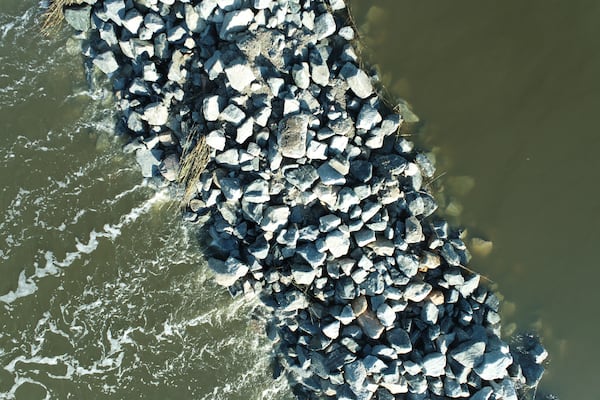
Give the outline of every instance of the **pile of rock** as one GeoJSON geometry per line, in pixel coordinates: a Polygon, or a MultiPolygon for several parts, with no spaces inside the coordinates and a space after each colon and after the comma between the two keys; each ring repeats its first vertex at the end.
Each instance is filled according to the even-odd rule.
{"type": "Polygon", "coordinates": [[[520,391],[537,385],[543,372],[541,364],[547,353],[532,337],[516,351],[500,339],[499,300],[480,283],[480,277],[461,268],[470,260],[465,244],[445,221],[433,216],[437,204],[421,184],[432,177],[435,169],[427,157],[414,151],[412,143],[396,136],[403,117],[386,109],[374,88],[375,78],[362,69],[351,43],[355,35],[341,0],[84,0],[84,4],[67,9],[65,19],[76,29],[87,32],[84,53],[98,69],[112,77],[125,129],[135,139],[125,148],[134,152],[146,178],[160,174],[169,181],[176,180],[182,142],[203,139],[210,150],[210,162],[197,183],[197,197],[190,202],[187,219],[212,218],[207,227],[211,238],[209,265],[217,282],[234,293],[258,293],[274,314],[267,333],[278,345],[278,361],[288,375],[299,398],[371,399],[430,398],[516,399],[520,391]],[[197,129],[198,137],[187,137],[192,127],[197,129]]]}

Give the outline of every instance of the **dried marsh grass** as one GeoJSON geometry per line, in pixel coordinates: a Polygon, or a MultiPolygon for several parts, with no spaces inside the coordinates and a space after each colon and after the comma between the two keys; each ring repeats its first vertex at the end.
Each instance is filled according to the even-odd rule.
{"type": "Polygon", "coordinates": [[[210,153],[204,135],[196,139],[198,131],[197,127],[193,127],[188,135],[182,151],[179,173],[178,174],[178,182],[184,185],[184,193],[181,202],[181,207],[186,207],[189,201],[195,196],[197,189],[197,184],[202,173],[205,169],[210,159],[210,153]]]}
{"type": "Polygon", "coordinates": [[[48,7],[44,13],[42,19],[41,30],[42,34],[47,36],[56,32],[59,28],[64,19],[64,7],[76,4],[80,4],[80,1],[76,0],[50,0],[48,7]]]}

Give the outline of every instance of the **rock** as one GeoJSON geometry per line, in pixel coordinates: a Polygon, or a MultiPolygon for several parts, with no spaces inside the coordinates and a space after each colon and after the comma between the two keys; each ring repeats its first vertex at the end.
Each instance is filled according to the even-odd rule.
{"type": "Polygon", "coordinates": [[[455,348],[449,352],[449,356],[462,365],[468,368],[472,368],[477,365],[482,361],[484,353],[486,347],[486,343],[482,341],[468,341],[462,343],[455,348]]]}
{"type": "Polygon", "coordinates": [[[490,399],[493,393],[493,389],[491,387],[487,386],[474,393],[470,398],[472,400],[486,400],[490,399]]]}
{"type": "Polygon", "coordinates": [[[350,63],[346,63],[340,72],[340,75],[346,79],[350,88],[354,93],[357,96],[362,99],[369,97],[373,92],[373,88],[371,80],[367,74],[363,71],[357,68],[354,64],[350,63]]]}
{"type": "Polygon", "coordinates": [[[470,250],[475,254],[480,257],[486,257],[492,252],[493,248],[493,242],[489,241],[479,238],[472,238],[471,243],[470,250]]]}
{"type": "Polygon", "coordinates": [[[409,301],[418,302],[424,300],[431,291],[433,287],[429,283],[423,282],[411,282],[406,288],[404,294],[404,298],[409,301]]]}
{"type": "Polygon", "coordinates": [[[387,154],[375,157],[373,161],[375,168],[380,175],[381,176],[389,177],[393,177],[401,174],[405,169],[408,163],[404,158],[398,155],[392,154],[387,154]]]}
{"type": "Polygon", "coordinates": [[[151,31],[151,32],[156,33],[164,29],[165,29],[165,23],[161,17],[157,14],[152,12],[149,12],[145,14],[144,19],[144,26],[151,31]]]}
{"type": "Polygon", "coordinates": [[[310,164],[306,164],[296,168],[286,170],[284,174],[286,180],[291,184],[296,187],[300,190],[305,191],[311,188],[313,183],[318,179],[318,174],[316,169],[310,164]]]}
{"type": "Polygon", "coordinates": [[[297,248],[297,253],[307,262],[314,268],[321,266],[324,262],[326,258],[325,254],[318,251],[314,244],[310,243],[304,245],[297,248]]]}
{"type": "Polygon", "coordinates": [[[159,166],[161,162],[162,150],[150,150],[145,148],[141,148],[136,151],[136,160],[141,168],[142,176],[149,178],[154,176],[159,173],[159,166]]]}
{"type": "Polygon", "coordinates": [[[91,5],[85,5],[83,6],[73,6],[65,7],[63,13],[64,18],[67,23],[73,28],[78,31],[88,31],[91,27],[91,5]]]}
{"type": "Polygon", "coordinates": [[[331,214],[329,214],[319,218],[319,230],[322,232],[326,232],[324,233],[330,232],[341,224],[341,219],[337,215],[331,214]]]}
{"type": "Polygon", "coordinates": [[[370,247],[376,255],[384,257],[390,257],[394,255],[395,247],[393,242],[389,240],[381,238],[377,238],[374,242],[368,244],[368,247],[370,247]]]}
{"type": "Polygon", "coordinates": [[[186,25],[191,32],[198,33],[202,32],[205,29],[206,25],[205,21],[202,19],[200,14],[196,7],[195,7],[190,4],[185,4],[184,8],[185,14],[185,21],[186,25]]]}
{"type": "MultiPolygon", "coordinates": [[[[433,302],[428,302],[423,305],[421,312],[421,319],[426,322],[432,325],[436,323],[439,315],[439,310],[436,306],[433,302]]],[[[431,300],[431,296],[427,297],[431,300]]]]}
{"type": "Polygon", "coordinates": [[[349,235],[337,229],[329,233],[328,233],[325,239],[325,242],[330,253],[336,258],[342,257],[347,254],[349,249],[350,245],[349,235]]]}
{"type": "Polygon", "coordinates": [[[410,244],[414,243],[418,243],[423,242],[425,238],[420,221],[413,215],[405,220],[405,241],[410,244]]]}
{"type": "Polygon", "coordinates": [[[252,69],[246,62],[237,61],[230,65],[224,70],[228,80],[231,87],[238,92],[243,93],[245,90],[256,78],[252,69]]]}
{"type": "Polygon", "coordinates": [[[269,188],[269,183],[262,179],[256,179],[248,185],[244,191],[244,198],[247,202],[254,203],[264,203],[270,201],[269,188]]]}
{"type": "Polygon", "coordinates": [[[317,36],[317,40],[321,40],[334,34],[337,28],[335,21],[333,17],[330,13],[325,13],[320,15],[316,18],[314,23],[315,25],[314,30],[317,36]]]}
{"type": "Polygon", "coordinates": [[[139,29],[141,26],[144,20],[143,16],[135,8],[131,8],[125,15],[122,21],[124,27],[130,32],[135,35],[138,34],[139,29]]]}
{"type": "Polygon", "coordinates": [[[229,40],[233,39],[235,33],[240,32],[246,30],[248,26],[254,18],[254,14],[252,10],[248,8],[244,8],[246,9],[228,12],[224,15],[223,20],[219,34],[220,38],[224,40],[229,40]]]}
{"type": "Polygon", "coordinates": [[[159,166],[159,171],[164,178],[168,181],[173,182],[177,180],[179,173],[179,156],[176,154],[170,154],[166,157],[165,157],[159,166]]]}
{"type": "Polygon", "coordinates": [[[226,142],[225,132],[221,129],[217,129],[219,130],[211,131],[206,137],[206,144],[212,148],[220,151],[224,150],[226,142]]]}
{"type": "MultiPolygon", "coordinates": [[[[316,270],[309,266],[301,265],[294,265],[291,270],[292,276],[295,282],[300,285],[311,285],[316,277],[316,270]]],[[[338,328],[338,334],[339,332],[339,326],[338,328]]]]}
{"type": "Polygon", "coordinates": [[[507,368],[512,364],[513,360],[510,354],[506,354],[500,351],[493,351],[489,353],[485,353],[481,362],[472,369],[484,380],[495,380],[504,378],[507,374],[506,368],[507,368]]]}
{"type": "Polygon", "coordinates": [[[122,24],[122,18],[124,18],[126,10],[125,2],[122,0],[106,0],[103,2],[104,6],[104,11],[107,17],[113,21],[114,21],[116,25],[121,26],[122,24]]]}
{"type": "Polygon", "coordinates": [[[340,323],[339,321],[335,321],[328,324],[323,327],[322,331],[324,335],[331,339],[336,339],[339,337],[340,331],[340,323]]]}
{"type": "Polygon", "coordinates": [[[298,88],[303,89],[307,89],[310,84],[310,76],[309,67],[308,63],[304,62],[300,64],[295,64],[292,68],[291,72],[294,82],[298,88]]]}
{"type": "Polygon", "coordinates": [[[281,310],[285,312],[290,312],[305,309],[310,305],[309,301],[306,296],[301,292],[297,290],[288,290],[281,299],[278,300],[281,310]]]}
{"type": "Polygon", "coordinates": [[[218,165],[222,165],[227,166],[233,168],[239,168],[239,153],[237,149],[229,149],[215,156],[214,160],[218,165]]]}
{"type": "Polygon", "coordinates": [[[373,166],[370,162],[363,160],[353,160],[350,164],[350,169],[349,171],[352,176],[361,182],[366,183],[370,181],[372,177],[373,166]]]}
{"type": "Polygon", "coordinates": [[[426,376],[438,377],[445,374],[446,361],[446,357],[441,353],[431,353],[426,355],[423,359],[423,369],[426,376]]]}
{"type": "Polygon", "coordinates": [[[240,182],[238,178],[230,178],[227,177],[219,179],[219,183],[221,187],[221,190],[225,198],[229,201],[236,201],[240,199],[242,195],[242,191],[240,182]]]}
{"type": "Polygon", "coordinates": [[[406,354],[412,351],[412,344],[409,336],[407,332],[401,328],[397,328],[391,330],[386,333],[386,337],[391,347],[395,350],[397,354],[406,354]]]}
{"type": "Polygon", "coordinates": [[[311,76],[313,81],[318,85],[323,87],[328,85],[330,80],[330,71],[326,62],[321,54],[318,50],[315,49],[310,51],[309,56],[309,60],[311,71],[311,76]]]}
{"type": "Polygon", "coordinates": [[[159,102],[155,102],[147,105],[144,109],[144,113],[142,119],[148,122],[148,124],[156,126],[160,126],[164,125],[168,122],[169,112],[168,108],[163,104],[159,102]]]}
{"type": "Polygon", "coordinates": [[[461,264],[460,256],[457,254],[454,248],[450,243],[446,242],[442,247],[440,251],[440,255],[444,258],[449,265],[454,266],[460,266],[461,264]]]}
{"type": "Polygon", "coordinates": [[[317,172],[323,184],[328,185],[342,185],[346,183],[345,177],[332,167],[330,161],[329,161],[322,164],[317,170],[317,172]]]}
{"type": "Polygon", "coordinates": [[[377,316],[381,322],[385,327],[389,327],[393,326],[396,319],[396,314],[390,306],[386,303],[382,303],[376,310],[377,316]]]}
{"type": "Polygon", "coordinates": [[[267,207],[263,215],[263,218],[261,223],[261,227],[264,231],[271,232],[275,232],[287,225],[289,216],[290,216],[290,211],[289,207],[281,205],[282,206],[271,206],[267,207]]]}
{"type": "Polygon", "coordinates": [[[307,132],[309,120],[309,116],[305,115],[294,115],[281,120],[278,126],[278,143],[282,156],[290,158],[299,158],[304,157],[306,150],[306,146],[307,132]]]}
{"type": "Polygon", "coordinates": [[[371,310],[367,309],[366,311],[361,314],[357,317],[357,321],[365,335],[372,339],[378,339],[384,331],[384,327],[376,316],[371,310]]]}
{"type": "Polygon", "coordinates": [[[369,375],[370,374],[379,374],[388,367],[383,361],[376,357],[372,355],[368,355],[363,359],[363,363],[369,375]]]}
{"type": "Polygon", "coordinates": [[[208,260],[208,265],[215,275],[215,282],[220,285],[227,287],[232,285],[240,278],[246,275],[249,270],[248,266],[233,257],[229,257],[224,263],[224,261],[212,258],[208,260]]]}
{"type": "Polygon", "coordinates": [[[237,106],[234,104],[230,104],[220,113],[219,118],[223,120],[231,123],[235,126],[239,126],[246,117],[245,113],[237,106]]]}
{"type": "Polygon", "coordinates": [[[377,109],[372,106],[367,102],[361,109],[358,115],[356,123],[356,129],[362,129],[368,131],[372,129],[380,122],[381,122],[382,118],[377,109]]]}
{"type": "Polygon", "coordinates": [[[372,231],[367,229],[363,229],[354,233],[354,239],[358,247],[363,247],[370,243],[374,242],[376,239],[375,233],[372,231]]]}
{"type": "Polygon", "coordinates": [[[254,0],[254,8],[258,10],[266,9],[273,4],[273,1],[271,0],[254,0]]]}
{"type": "Polygon", "coordinates": [[[105,52],[97,55],[93,60],[93,64],[97,66],[103,73],[109,75],[115,72],[119,69],[119,64],[118,64],[114,55],[110,50],[105,52]]]}

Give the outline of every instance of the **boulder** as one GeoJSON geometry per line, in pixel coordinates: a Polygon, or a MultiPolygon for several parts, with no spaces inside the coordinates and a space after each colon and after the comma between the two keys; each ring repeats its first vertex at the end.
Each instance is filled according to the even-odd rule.
{"type": "Polygon", "coordinates": [[[278,134],[277,136],[279,148],[282,155],[289,158],[302,158],[306,153],[306,144],[309,116],[300,114],[302,115],[293,115],[282,120],[278,125],[278,134]]]}
{"type": "Polygon", "coordinates": [[[65,21],[73,28],[78,31],[88,31],[91,27],[91,5],[84,5],[82,6],[70,6],[65,8],[63,13],[65,21]]]}

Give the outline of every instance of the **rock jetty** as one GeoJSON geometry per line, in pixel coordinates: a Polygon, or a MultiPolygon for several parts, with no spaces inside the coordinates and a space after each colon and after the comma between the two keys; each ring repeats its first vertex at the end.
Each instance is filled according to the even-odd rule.
{"type": "Polygon", "coordinates": [[[256,293],[271,312],[266,334],[274,341],[276,366],[286,375],[299,399],[516,399],[540,382],[547,353],[534,336],[524,336],[512,348],[500,336],[499,299],[481,283],[479,275],[468,272],[469,253],[458,232],[434,214],[437,205],[422,183],[433,177],[434,165],[410,143],[397,135],[404,116],[389,109],[377,92],[377,76],[362,67],[352,42],[356,34],[342,0],[84,0],[65,9],[64,17],[79,34],[87,64],[110,77],[121,117],[118,126],[132,138],[125,151],[134,153],[144,177],[176,181],[185,162],[195,173],[187,176],[186,220],[208,221],[205,226],[211,241],[208,254],[215,281],[235,294],[256,293]]]}

